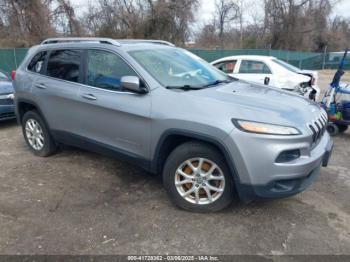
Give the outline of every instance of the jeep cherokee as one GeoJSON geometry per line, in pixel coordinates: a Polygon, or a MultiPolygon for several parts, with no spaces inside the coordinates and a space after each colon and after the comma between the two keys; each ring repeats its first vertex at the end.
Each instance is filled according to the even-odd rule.
{"type": "Polygon", "coordinates": [[[303,191],[319,173],[321,165],[326,166],[332,150],[333,143],[325,129],[328,114],[315,103],[282,90],[237,80],[225,74],[190,52],[163,41],[139,40],[116,40],[104,38],[60,38],[46,40],[39,45],[31,48],[16,73],[14,82],[15,92],[16,114],[22,126],[24,138],[30,149],[36,155],[45,157],[54,153],[61,143],[115,156],[135,164],[151,172],[161,174],[166,189],[174,203],[184,209],[201,212],[217,211],[229,205],[236,195],[245,202],[257,198],[276,198],[290,196],[303,191]]]}

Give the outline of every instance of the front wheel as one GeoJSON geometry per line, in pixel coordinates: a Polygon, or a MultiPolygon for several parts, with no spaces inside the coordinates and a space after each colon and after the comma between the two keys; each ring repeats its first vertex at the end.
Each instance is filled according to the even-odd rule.
{"type": "Polygon", "coordinates": [[[165,164],[163,172],[163,180],[165,187],[173,202],[178,206],[189,211],[204,212],[213,212],[218,211],[228,206],[233,200],[235,193],[233,179],[228,167],[222,155],[214,148],[209,145],[196,142],[188,142],[177,147],[169,156],[165,164]]]}

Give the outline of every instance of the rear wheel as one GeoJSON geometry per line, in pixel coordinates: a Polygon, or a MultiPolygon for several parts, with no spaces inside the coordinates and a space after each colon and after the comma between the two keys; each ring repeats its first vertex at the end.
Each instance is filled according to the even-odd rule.
{"type": "Polygon", "coordinates": [[[24,114],[22,121],[22,131],[26,142],[33,153],[38,156],[44,157],[48,156],[52,154],[56,151],[57,147],[46,126],[40,115],[35,111],[29,111],[24,114]]]}
{"type": "Polygon", "coordinates": [[[348,128],[348,125],[337,124],[337,126],[339,130],[340,134],[341,133],[345,132],[348,128]]]}
{"type": "Polygon", "coordinates": [[[164,167],[163,176],[164,185],[172,200],[178,206],[189,211],[204,212],[212,212],[220,210],[226,207],[232,202],[235,193],[233,180],[228,167],[221,154],[214,148],[208,145],[196,142],[191,142],[180,145],[170,155],[167,160],[164,167]]]}

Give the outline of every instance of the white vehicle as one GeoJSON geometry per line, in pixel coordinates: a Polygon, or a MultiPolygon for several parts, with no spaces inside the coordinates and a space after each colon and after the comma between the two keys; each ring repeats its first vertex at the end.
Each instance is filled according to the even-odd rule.
{"type": "Polygon", "coordinates": [[[317,85],[318,75],[317,71],[302,70],[274,57],[268,56],[263,56],[243,55],[241,56],[233,56],[222,58],[211,63],[213,65],[222,71],[236,78],[256,83],[268,85],[287,90],[297,92],[314,100],[318,98],[320,91],[317,85]]]}

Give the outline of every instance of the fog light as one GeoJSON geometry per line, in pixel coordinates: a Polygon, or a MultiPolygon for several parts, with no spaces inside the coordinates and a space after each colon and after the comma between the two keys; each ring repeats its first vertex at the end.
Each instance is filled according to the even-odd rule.
{"type": "Polygon", "coordinates": [[[280,154],[277,158],[276,161],[276,163],[284,163],[292,161],[300,157],[300,150],[298,149],[294,150],[291,150],[285,151],[281,153],[280,154]]]}

